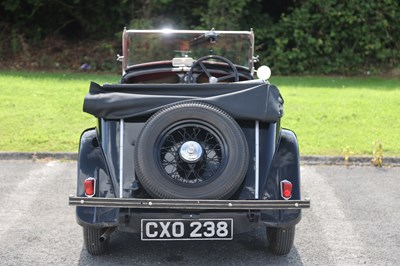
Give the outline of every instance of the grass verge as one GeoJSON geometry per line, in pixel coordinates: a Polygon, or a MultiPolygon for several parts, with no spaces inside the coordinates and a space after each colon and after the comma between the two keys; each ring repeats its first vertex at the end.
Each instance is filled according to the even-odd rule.
{"type": "Polygon", "coordinates": [[[84,129],[95,125],[95,119],[82,111],[83,98],[87,94],[91,80],[101,83],[118,82],[118,76],[108,75],[62,74],[32,72],[0,72],[0,151],[77,151],[80,134],[84,129]]]}
{"type": "MultiPolygon", "coordinates": [[[[278,86],[285,100],[285,114],[282,120],[282,125],[295,131],[299,140],[301,153],[309,155],[372,155],[375,142],[383,145],[384,156],[400,156],[400,126],[398,122],[400,117],[400,81],[393,79],[371,78],[313,77],[273,77],[270,81],[278,86]]],[[[72,74],[13,72],[1,71],[0,76],[0,151],[77,151],[79,136],[84,129],[95,125],[95,119],[82,111],[83,98],[88,91],[90,81],[101,83],[118,83],[119,75],[72,74]]]]}
{"type": "Polygon", "coordinates": [[[285,100],[285,114],[282,120],[282,126],[292,129],[296,132],[299,140],[301,154],[336,155],[371,155],[376,145],[380,143],[383,148],[383,156],[400,156],[400,122],[400,80],[396,79],[370,78],[317,77],[316,77],[275,77],[270,82],[277,84],[285,100]]]}

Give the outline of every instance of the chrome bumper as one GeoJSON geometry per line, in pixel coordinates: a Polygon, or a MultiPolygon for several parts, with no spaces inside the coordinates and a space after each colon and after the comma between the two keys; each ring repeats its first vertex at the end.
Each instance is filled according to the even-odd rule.
{"type": "Polygon", "coordinates": [[[95,198],[69,196],[69,206],[101,207],[122,208],[156,209],[170,209],[193,210],[278,210],[297,209],[310,208],[310,199],[300,200],[207,200],[185,199],[150,199],[128,198],[95,198]]]}

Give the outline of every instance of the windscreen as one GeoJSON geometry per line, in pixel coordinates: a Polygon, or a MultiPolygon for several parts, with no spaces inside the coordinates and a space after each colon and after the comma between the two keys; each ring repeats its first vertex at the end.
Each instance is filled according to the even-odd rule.
{"type": "Polygon", "coordinates": [[[158,61],[171,60],[177,57],[190,57],[195,60],[208,55],[217,55],[225,57],[235,64],[250,68],[252,56],[252,35],[248,33],[217,33],[213,32],[211,35],[206,33],[192,32],[128,32],[126,42],[128,56],[127,65],[128,67],[133,65],[150,62],[158,61]]]}

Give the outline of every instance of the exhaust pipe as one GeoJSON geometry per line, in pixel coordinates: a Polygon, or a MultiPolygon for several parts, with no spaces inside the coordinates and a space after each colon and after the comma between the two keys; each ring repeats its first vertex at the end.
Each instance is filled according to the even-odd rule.
{"type": "Polygon", "coordinates": [[[114,227],[109,227],[100,237],[100,242],[104,242],[109,238],[111,234],[116,228],[114,227]]]}

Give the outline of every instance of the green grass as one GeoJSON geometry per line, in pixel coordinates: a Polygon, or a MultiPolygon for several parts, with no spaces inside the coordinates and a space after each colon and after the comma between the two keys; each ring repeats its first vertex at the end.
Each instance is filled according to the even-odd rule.
{"type": "Polygon", "coordinates": [[[277,84],[285,101],[285,114],[282,120],[282,126],[292,129],[297,133],[301,154],[338,155],[343,155],[343,151],[347,149],[352,155],[372,155],[375,141],[383,144],[384,156],[400,156],[400,80],[393,79],[373,78],[312,77],[275,77],[270,82],[277,84]]]}
{"type": "MultiPolygon", "coordinates": [[[[384,156],[400,156],[400,81],[393,79],[371,78],[311,77],[273,77],[270,81],[278,86],[285,100],[285,114],[282,120],[282,125],[295,131],[298,137],[302,154],[341,155],[346,148],[352,155],[371,155],[376,140],[383,144],[384,156]]],[[[83,98],[87,94],[90,81],[101,83],[118,83],[119,75],[72,74],[11,72],[0,72],[0,151],[77,151],[79,136],[84,129],[95,125],[95,119],[82,111],[83,98]]]]}
{"type": "Polygon", "coordinates": [[[102,75],[66,74],[11,72],[0,72],[0,151],[77,151],[80,134],[84,129],[95,125],[95,119],[82,111],[83,99],[88,91],[91,80],[101,83],[118,82],[118,76],[102,75]]]}

